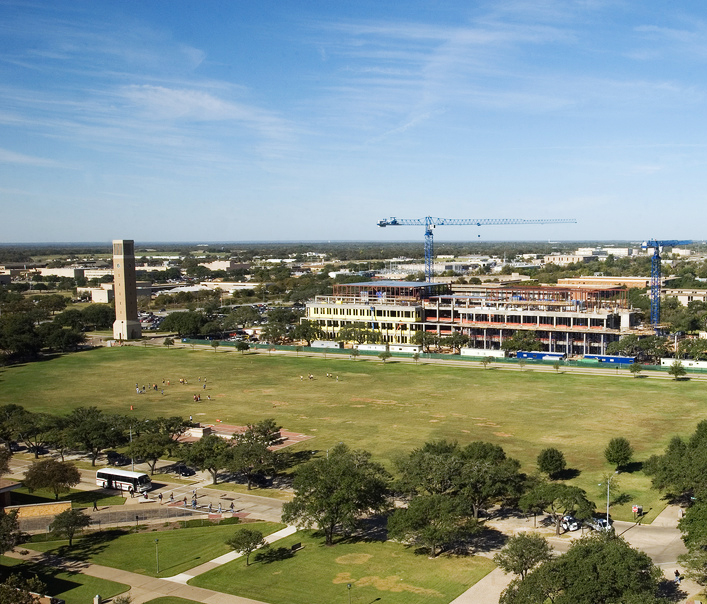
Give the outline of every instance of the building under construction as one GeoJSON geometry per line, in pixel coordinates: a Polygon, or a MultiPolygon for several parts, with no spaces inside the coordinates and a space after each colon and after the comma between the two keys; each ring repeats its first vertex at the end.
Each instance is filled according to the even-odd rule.
{"type": "Polygon", "coordinates": [[[463,292],[455,290],[454,285],[436,283],[385,281],[335,285],[332,296],[318,296],[307,304],[306,318],[316,322],[324,331],[327,339],[335,339],[341,328],[356,325],[379,332],[383,341],[390,344],[409,345],[419,330],[447,337],[455,332],[468,336],[472,348],[499,350],[505,340],[518,331],[534,331],[547,352],[557,352],[572,356],[588,354],[605,354],[607,345],[630,333],[652,333],[639,328],[635,313],[629,306],[626,288],[601,287],[505,286],[463,286],[463,292]]]}

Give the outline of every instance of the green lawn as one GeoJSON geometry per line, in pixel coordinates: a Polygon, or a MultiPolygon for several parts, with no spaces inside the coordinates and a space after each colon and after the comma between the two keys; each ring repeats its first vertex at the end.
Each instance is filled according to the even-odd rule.
{"type": "Polygon", "coordinates": [[[325,546],[321,537],[314,538],[310,532],[303,531],[280,541],[264,552],[266,559],[258,561],[258,553],[251,556],[251,564],[247,568],[243,557],[192,579],[189,584],[276,604],[310,604],[315,588],[317,601],[346,604],[348,600],[347,584],[351,584],[351,601],[358,604],[374,602],[380,599],[389,604],[412,604],[451,601],[496,567],[490,560],[479,556],[465,557],[440,556],[433,561],[397,543],[368,541],[354,542],[340,542],[332,547],[325,546]],[[290,548],[294,543],[301,543],[304,547],[293,554],[290,548]],[[293,581],[293,577],[306,577],[306,581],[293,581]]]}
{"type": "MultiPolygon", "coordinates": [[[[73,547],[68,549],[67,540],[42,542],[34,542],[27,547],[31,549],[44,552],[48,551],[63,556],[92,562],[150,576],[166,577],[175,575],[229,552],[229,548],[223,542],[241,527],[237,525],[215,526],[132,533],[119,529],[96,532],[76,540],[73,547]],[[156,573],[157,552],[159,554],[160,574],[156,573]],[[155,539],[160,540],[156,546],[155,539]]],[[[280,529],[285,525],[275,523],[259,522],[247,524],[248,528],[260,530],[265,536],[280,529]]]]}
{"type": "MultiPolygon", "coordinates": [[[[564,452],[570,467],[580,471],[574,483],[585,488],[601,509],[606,491],[598,485],[612,469],[603,459],[603,450],[612,436],[628,436],[640,461],[661,452],[673,434],[688,435],[707,413],[707,389],[702,382],[559,373],[537,372],[528,364],[522,373],[483,368],[477,363],[459,367],[421,362],[417,365],[392,360],[384,364],[375,359],[356,360],[330,355],[324,358],[214,352],[210,350],[147,348],[141,346],[100,349],[68,355],[47,361],[0,369],[0,403],[15,402],[32,410],[65,413],[77,406],[98,404],[106,410],[135,414],[148,417],[179,414],[201,421],[241,424],[274,417],[284,428],[316,437],[293,449],[323,451],[341,441],[370,451],[391,469],[393,459],[428,440],[444,438],[460,441],[485,440],[502,445],[508,454],[519,459],[525,471],[534,471],[536,457],[543,448],[555,446],[564,452]],[[171,381],[163,396],[159,391],[135,395],[135,383],[162,387],[162,379],[171,381]],[[201,404],[192,402],[196,393],[202,396],[201,404]],[[327,372],[340,376],[338,381],[326,377],[327,372]],[[313,372],[315,380],[299,378],[313,372]],[[197,377],[207,378],[207,390],[197,377]],[[187,378],[188,385],[179,385],[179,378],[187,378]]],[[[639,472],[619,477],[618,486],[633,499],[613,512],[616,518],[630,519],[632,504],[642,504],[652,518],[663,505],[646,477],[639,472]]]]}
{"type": "MultiPolygon", "coordinates": [[[[67,493],[62,493],[59,497],[59,501],[72,501],[72,508],[81,508],[92,507],[94,499],[97,499],[97,505],[101,506],[114,505],[123,505],[126,500],[122,497],[109,495],[98,491],[81,491],[72,489],[67,493]]],[[[11,500],[13,505],[20,505],[51,502],[55,501],[55,497],[54,492],[46,489],[36,489],[31,492],[25,487],[21,487],[11,492],[11,500]]]]}
{"type": "Polygon", "coordinates": [[[98,594],[105,599],[113,597],[129,590],[130,586],[115,582],[92,577],[78,573],[58,572],[54,569],[40,564],[26,562],[16,559],[3,556],[0,560],[0,572],[3,578],[12,573],[18,573],[28,576],[36,576],[47,585],[46,595],[62,598],[69,604],[85,604],[93,601],[93,597],[98,594]]]}

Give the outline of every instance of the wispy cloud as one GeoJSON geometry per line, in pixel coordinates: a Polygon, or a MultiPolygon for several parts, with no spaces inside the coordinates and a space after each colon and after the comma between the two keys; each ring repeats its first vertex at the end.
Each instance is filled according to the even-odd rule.
{"type": "Polygon", "coordinates": [[[64,168],[68,167],[66,164],[53,160],[19,153],[5,149],[0,148],[0,163],[24,165],[27,166],[53,168],[64,168]]]}

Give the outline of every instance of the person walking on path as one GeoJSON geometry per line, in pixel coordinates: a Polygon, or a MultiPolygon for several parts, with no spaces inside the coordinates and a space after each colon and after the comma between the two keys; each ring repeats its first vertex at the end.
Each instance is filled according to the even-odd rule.
{"type": "Polygon", "coordinates": [[[170,494],[170,502],[171,504],[174,500],[174,495],[172,491],[170,494]]]}
{"type": "Polygon", "coordinates": [[[93,511],[98,511],[97,502],[97,498],[94,498],[93,501],[93,511]]]}
{"type": "Polygon", "coordinates": [[[163,497],[162,493],[159,493],[158,496],[159,503],[161,506],[163,498],[163,497]]]}

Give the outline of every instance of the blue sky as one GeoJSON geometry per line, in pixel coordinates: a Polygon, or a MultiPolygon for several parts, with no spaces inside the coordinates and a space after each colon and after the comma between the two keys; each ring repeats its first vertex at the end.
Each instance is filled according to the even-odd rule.
{"type": "Polygon", "coordinates": [[[484,2],[285,1],[0,1],[0,201],[4,242],[91,241],[130,238],[140,241],[339,240],[422,239],[421,227],[377,228],[376,222],[384,217],[509,218],[577,218],[577,225],[481,227],[444,226],[436,230],[436,241],[458,240],[703,238],[707,212],[707,5],[698,1],[520,0],[484,2]]]}

